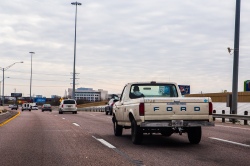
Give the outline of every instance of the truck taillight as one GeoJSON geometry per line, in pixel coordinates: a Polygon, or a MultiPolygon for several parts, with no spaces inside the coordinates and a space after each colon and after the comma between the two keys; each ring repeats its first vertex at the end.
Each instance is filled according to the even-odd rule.
{"type": "Polygon", "coordinates": [[[139,114],[140,116],[144,116],[145,114],[144,103],[140,103],[139,106],[139,114]]]}
{"type": "Polygon", "coordinates": [[[212,102],[209,102],[209,115],[212,115],[213,110],[213,106],[212,102]]]}

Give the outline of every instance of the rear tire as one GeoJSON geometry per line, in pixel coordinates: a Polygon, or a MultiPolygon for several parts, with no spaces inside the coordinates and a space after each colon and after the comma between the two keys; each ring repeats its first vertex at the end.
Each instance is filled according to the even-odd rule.
{"type": "Polygon", "coordinates": [[[112,115],[113,113],[113,108],[111,107],[109,111],[109,114],[112,115]]]}
{"type": "Polygon", "coordinates": [[[200,140],[201,140],[202,132],[201,127],[192,127],[188,128],[188,138],[190,143],[193,144],[199,144],[200,140]]]}
{"type": "Polygon", "coordinates": [[[141,143],[143,139],[143,133],[141,128],[139,127],[141,126],[138,126],[134,118],[131,122],[131,132],[132,140],[133,144],[141,144],[141,143]]]}
{"type": "Polygon", "coordinates": [[[119,126],[115,117],[114,116],[112,120],[113,120],[114,131],[114,135],[117,136],[121,136],[123,131],[123,128],[120,124],[119,126]]]}

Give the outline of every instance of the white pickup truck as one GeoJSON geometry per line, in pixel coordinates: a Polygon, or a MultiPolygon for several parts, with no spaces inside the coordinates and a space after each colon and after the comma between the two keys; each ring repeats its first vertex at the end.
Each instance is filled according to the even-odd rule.
{"type": "Polygon", "coordinates": [[[151,82],[139,82],[126,84],[119,100],[113,105],[113,116],[112,120],[114,125],[114,132],[115,136],[121,136],[124,127],[126,129],[131,129],[132,142],[135,144],[139,144],[142,142],[144,133],[152,134],[155,133],[159,133],[165,136],[169,136],[175,133],[183,134],[181,133],[187,133],[190,144],[199,144],[202,135],[201,126],[214,126],[212,115],[212,102],[210,97],[201,97],[197,98],[193,97],[182,97],[177,84],[172,82],[157,82],[153,81],[151,82]]]}

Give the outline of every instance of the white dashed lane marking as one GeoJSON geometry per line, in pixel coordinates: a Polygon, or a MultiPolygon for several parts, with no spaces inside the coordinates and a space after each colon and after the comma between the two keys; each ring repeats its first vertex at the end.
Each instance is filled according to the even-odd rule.
{"type": "Polygon", "coordinates": [[[80,126],[80,125],[76,123],[72,123],[76,126],[80,126]]]}
{"type": "Polygon", "coordinates": [[[250,147],[250,145],[240,143],[231,141],[218,138],[212,137],[208,137],[211,139],[220,141],[229,143],[242,146],[246,147],[250,147]]]}
{"type": "Polygon", "coordinates": [[[116,147],[111,144],[103,139],[99,139],[94,136],[92,136],[93,138],[100,142],[104,145],[108,147],[109,148],[113,149],[116,148],[116,147]]]}

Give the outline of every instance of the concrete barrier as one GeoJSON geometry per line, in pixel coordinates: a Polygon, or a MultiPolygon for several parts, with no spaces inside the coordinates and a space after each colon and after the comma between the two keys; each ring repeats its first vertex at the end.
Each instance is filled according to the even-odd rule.
{"type": "Polygon", "coordinates": [[[7,110],[2,106],[0,106],[0,114],[5,113],[3,112],[7,112],[7,110]]]}
{"type": "Polygon", "coordinates": [[[11,118],[17,114],[19,113],[17,111],[5,110],[7,111],[3,111],[0,115],[0,124],[1,124],[7,120],[11,118]]]}

